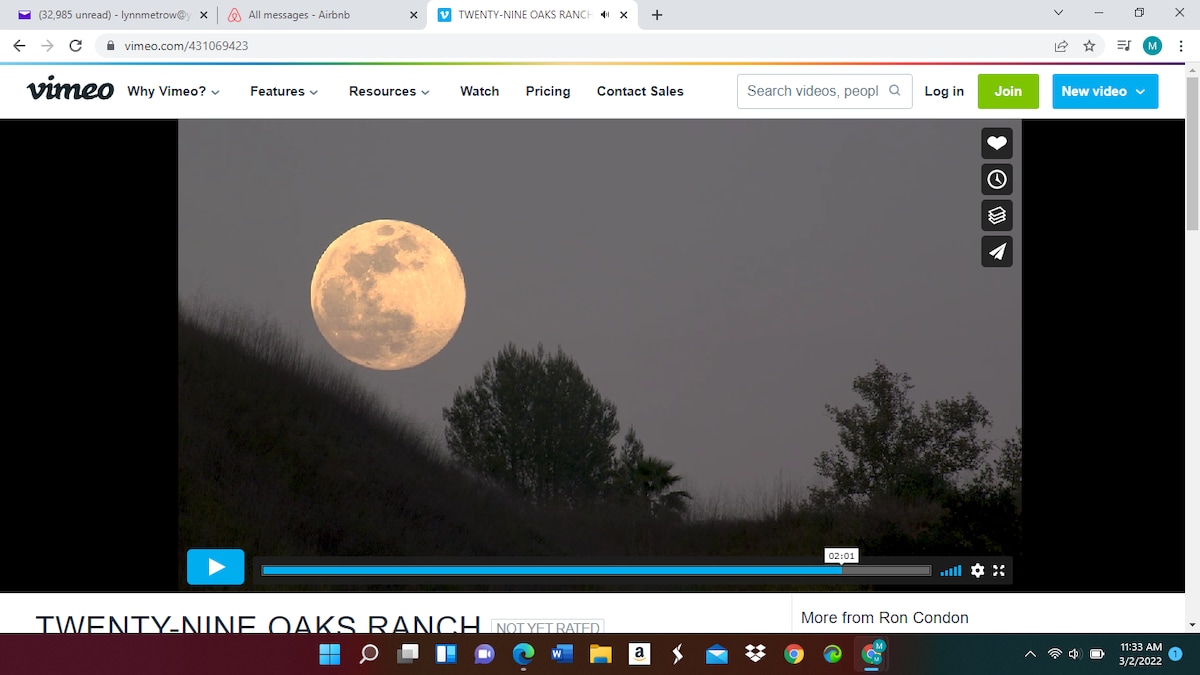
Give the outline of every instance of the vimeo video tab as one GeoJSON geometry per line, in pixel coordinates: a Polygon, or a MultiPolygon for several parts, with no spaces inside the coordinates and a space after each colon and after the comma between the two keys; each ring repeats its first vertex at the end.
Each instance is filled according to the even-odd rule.
{"type": "Polygon", "coordinates": [[[882,673],[934,675],[1004,675],[1080,673],[1099,675],[1150,666],[1167,675],[1195,672],[1193,661],[1200,652],[1200,638],[1194,635],[1042,634],[977,634],[935,635],[889,634],[884,625],[873,625],[873,630],[847,634],[535,634],[441,635],[437,636],[249,634],[129,635],[0,635],[0,644],[16,672],[85,672],[88,664],[112,655],[136,653],[140,662],[155,663],[175,675],[211,674],[217,670],[228,675],[271,673],[316,674],[347,668],[360,673],[419,673],[443,665],[485,673],[526,673],[538,670],[604,672],[721,673],[751,671],[763,675],[819,671],[825,674],[882,673]],[[22,670],[26,664],[41,670],[22,670]]]}

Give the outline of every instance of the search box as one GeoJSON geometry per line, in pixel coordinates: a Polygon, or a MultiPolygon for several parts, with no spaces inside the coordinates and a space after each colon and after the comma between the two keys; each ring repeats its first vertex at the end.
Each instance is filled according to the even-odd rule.
{"type": "Polygon", "coordinates": [[[886,74],[738,74],[738,107],[744,109],[907,109],[913,106],[912,95],[913,79],[911,74],[890,75],[886,74]]]}

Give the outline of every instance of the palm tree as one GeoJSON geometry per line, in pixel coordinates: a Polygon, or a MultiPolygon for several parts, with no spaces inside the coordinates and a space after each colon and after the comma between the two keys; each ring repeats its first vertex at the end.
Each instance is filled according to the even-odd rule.
{"type": "Polygon", "coordinates": [[[692,497],[687,491],[675,489],[683,478],[672,473],[673,463],[645,455],[644,446],[631,427],[625,437],[614,473],[614,483],[619,497],[636,504],[649,515],[656,518],[680,518],[687,509],[687,503],[692,497]]]}
{"type": "Polygon", "coordinates": [[[687,491],[674,489],[683,478],[672,473],[673,463],[653,457],[644,457],[635,468],[636,484],[636,492],[639,498],[647,504],[652,517],[661,518],[679,518],[686,512],[687,502],[692,497],[687,491]]]}

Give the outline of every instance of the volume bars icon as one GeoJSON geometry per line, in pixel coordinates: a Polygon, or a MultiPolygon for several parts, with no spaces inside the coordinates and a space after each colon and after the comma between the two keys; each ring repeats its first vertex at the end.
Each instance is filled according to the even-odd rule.
{"type": "Polygon", "coordinates": [[[940,572],[939,576],[944,577],[962,577],[962,566],[961,564],[946,569],[940,572]]]}

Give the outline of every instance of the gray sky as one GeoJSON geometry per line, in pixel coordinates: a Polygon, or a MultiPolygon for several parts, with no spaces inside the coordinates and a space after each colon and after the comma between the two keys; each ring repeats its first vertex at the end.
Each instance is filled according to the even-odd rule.
{"type": "MultiPolygon", "coordinates": [[[[1017,223],[1015,267],[986,269],[980,264],[980,128],[1006,124],[986,121],[778,120],[435,120],[185,120],[180,123],[179,294],[247,305],[275,317],[315,352],[340,361],[410,419],[443,438],[441,411],[504,345],[562,347],[617,409],[623,426],[635,426],[649,453],[673,461],[697,496],[757,502],[780,481],[802,487],[814,481],[813,458],[836,445],[836,429],[823,407],[853,405],[852,379],[873,369],[874,359],[912,376],[916,402],[973,392],[994,415],[993,438],[1009,436],[1020,423],[1020,219],[1017,223]],[[338,358],[318,332],[309,308],[312,269],[331,240],[364,221],[387,218],[414,222],[434,232],[457,254],[467,284],[466,312],[455,338],[433,359],[413,369],[380,373],[338,358]]],[[[1020,205],[1019,126],[1015,164],[1020,205]]]]}

